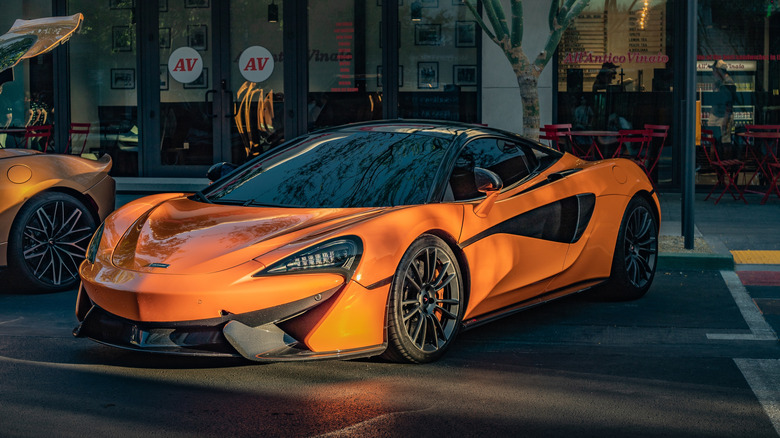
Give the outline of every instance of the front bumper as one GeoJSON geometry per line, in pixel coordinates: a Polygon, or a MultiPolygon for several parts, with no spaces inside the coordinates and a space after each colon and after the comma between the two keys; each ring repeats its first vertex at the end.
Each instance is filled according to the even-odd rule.
{"type": "Polygon", "coordinates": [[[340,287],[304,299],[267,309],[241,314],[229,314],[222,317],[202,320],[171,322],[139,322],[117,316],[92,303],[80,286],[77,304],[77,314],[82,321],[73,331],[74,336],[89,338],[100,343],[129,350],[180,355],[216,357],[243,357],[252,361],[267,362],[366,357],[382,353],[386,349],[386,344],[353,349],[317,352],[311,350],[276,324],[280,322],[288,321],[333,298],[340,287]]]}

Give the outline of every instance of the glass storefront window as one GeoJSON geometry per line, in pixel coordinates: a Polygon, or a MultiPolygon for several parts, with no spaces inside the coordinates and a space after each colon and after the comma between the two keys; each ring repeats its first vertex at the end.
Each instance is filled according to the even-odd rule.
{"type": "Polygon", "coordinates": [[[231,3],[230,24],[230,76],[233,89],[233,113],[231,127],[231,140],[232,162],[239,164],[254,156],[279,144],[284,140],[283,122],[284,104],[283,15],[283,2],[270,4],[248,0],[238,0],[231,3]],[[271,68],[270,60],[260,57],[252,57],[248,55],[255,46],[269,51],[272,58],[272,71],[269,76],[262,72],[271,68]],[[259,75],[260,82],[253,82],[248,79],[258,80],[252,74],[259,75]]]}
{"type": "MultiPolygon", "coordinates": [[[[697,75],[697,94],[702,106],[702,127],[712,131],[721,159],[737,158],[745,161],[744,174],[736,178],[741,183],[750,181],[751,185],[764,185],[767,181],[757,167],[755,158],[767,153],[764,141],[746,138],[743,134],[748,131],[767,129],[776,131],[780,130],[780,93],[780,9],[777,2],[758,0],[744,1],[734,8],[734,3],[720,0],[698,0],[698,42],[696,67],[697,75]],[[748,141],[758,141],[756,151],[748,150],[748,141]]],[[[714,181],[714,175],[698,175],[697,182],[704,184],[714,181]]]]}
{"type": "Polygon", "coordinates": [[[468,8],[461,2],[440,1],[434,2],[407,1],[399,3],[400,38],[399,61],[399,116],[403,118],[417,118],[462,121],[474,123],[478,121],[477,86],[479,82],[479,73],[477,53],[481,30],[468,8]]]}
{"type": "Polygon", "coordinates": [[[381,6],[374,2],[356,2],[352,0],[336,0],[327,2],[309,1],[309,65],[308,124],[311,129],[382,118],[382,98],[381,85],[378,81],[381,61],[379,24],[381,20],[381,6]]]}
{"type": "Polygon", "coordinates": [[[159,15],[160,102],[160,162],[162,166],[213,165],[214,137],[212,97],[207,91],[211,89],[215,71],[214,44],[212,20],[212,8],[208,2],[180,2],[169,1],[161,3],[159,15]],[[179,48],[190,48],[190,53],[171,58],[179,48]],[[200,75],[187,75],[189,71],[196,72],[200,70],[200,75]]]}
{"type": "MultiPolygon", "coordinates": [[[[31,139],[30,144],[25,145],[24,133],[27,126],[54,125],[53,61],[51,52],[31,59],[23,60],[12,69],[3,73],[4,83],[0,84],[0,147],[30,147],[42,150],[62,152],[66,145],[56,145],[52,138],[31,139]]],[[[17,19],[33,19],[52,16],[51,2],[47,0],[11,2],[3,5],[3,13],[0,17],[0,33],[5,33],[17,19]]]]}
{"type": "Polygon", "coordinates": [[[112,155],[113,163],[112,174],[119,176],[138,176],[138,159],[137,86],[139,79],[136,67],[136,27],[132,0],[116,0],[101,2],[82,0],[70,0],[68,4],[69,14],[81,12],[85,18],[79,31],[70,39],[69,62],[70,73],[71,123],[90,123],[90,133],[83,151],[80,145],[70,152],[94,157],[106,153],[112,155]]]}
{"type": "MultiPolygon", "coordinates": [[[[570,123],[575,131],[641,129],[648,125],[673,125],[672,82],[671,11],[674,2],[665,0],[593,0],[565,32],[558,48],[558,110],[556,119],[558,123],[570,123]]],[[[653,175],[655,182],[668,183],[672,182],[672,164],[673,148],[668,137],[653,175]]],[[[601,136],[596,138],[605,157],[614,155],[617,150],[617,137],[601,136]]],[[[660,149],[660,141],[654,141],[645,160],[649,163],[655,163],[660,149]]]]}

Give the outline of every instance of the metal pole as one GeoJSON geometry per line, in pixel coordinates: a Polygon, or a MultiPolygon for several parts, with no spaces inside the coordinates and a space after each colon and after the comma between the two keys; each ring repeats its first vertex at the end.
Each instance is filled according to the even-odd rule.
{"type": "Polygon", "coordinates": [[[685,7],[683,20],[678,22],[684,22],[685,42],[682,46],[684,53],[683,62],[679,67],[684,79],[682,94],[682,135],[680,135],[683,152],[682,223],[682,233],[684,237],[684,249],[694,249],[694,210],[695,188],[695,132],[696,128],[695,121],[695,72],[697,48],[697,0],[689,0],[684,2],[685,7]]]}

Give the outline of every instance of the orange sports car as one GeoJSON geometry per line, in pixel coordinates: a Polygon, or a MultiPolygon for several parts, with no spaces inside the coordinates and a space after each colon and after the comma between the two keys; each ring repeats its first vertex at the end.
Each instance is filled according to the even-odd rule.
{"type": "MultiPolygon", "coordinates": [[[[21,280],[15,287],[37,290],[55,290],[75,286],[78,282],[78,268],[83,259],[89,239],[99,224],[114,208],[114,180],[108,176],[112,160],[107,155],[97,162],[74,156],[43,154],[35,150],[17,149],[5,149],[0,146],[0,268],[8,266],[21,280]]],[[[9,31],[0,37],[0,91],[5,81],[13,80],[12,67],[20,61],[45,53],[69,39],[84,20],[81,13],[65,17],[52,17],[30,20],[17,20],[9,31]]]]}
{"type": "Polygon", "coordinates": [[[0,149],[0,267],[9,266],[12,272],[20,277],[20,287],[39,291],[60,289],[77,286],[79,280],[78,268],[84,258],[89,240],[99,224],[114,208],[114,180],[107,174],[111,167],[111,158],[107,155],[97,161],[66,155],[44,154],[38,151],[23,149],[0,149]]]}
{"type": "Polygon", "coordinates": [[[659,201],[644,172],[632,161],[617,159],[589,162],[551,149],[514,134],[475,125],[424,121],[386,121],[351,125],[320,131],[292,140],[235,169],[218,164],[212,174],[227,173],[198,193],[153,195],[129,203],[112,214],[96,232],[80,270],[82,281],[75,310],[80,323],[73,334],[122,348],[161,353],[240,356],[255,361],[303,360],[383,355],[390,360],[421,363],[438,359],[448,348],[459,331],[564,295],[591,288],[605,297],[620,300],[637,299],[647,292],[653,279],[658,255],[659,201]]]}

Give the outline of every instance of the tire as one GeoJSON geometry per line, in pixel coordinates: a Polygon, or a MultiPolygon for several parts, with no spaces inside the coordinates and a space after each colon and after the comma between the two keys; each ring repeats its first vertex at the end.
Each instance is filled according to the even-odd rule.
{"type": "Polygon", "coordinates": [[[84,204],[72,196],[57,192],[46,192],[38,195],[29,200],[19,211],[10,230],[8,252],[9,269],[22,281],[21,287],[36,291],[54,291],[74,287],[79,281],[78,268],[84,258],[91,237],[96,229],[96,222],[92,214],[84,204]]]}
{"type": "Polygon", "coordinates": [[[621,224],[613,257],[610,279],[603,285],[596,290],[596,297],[612,301],[625,301],[638,299],[645,295],[652,283],[656,270],[658,254],[658,221],[649,202],[641,197],[635,197],[629,203],[624,214],[621,224]]]}
{"type": "Polygon", "coordinates": [[[437,360],[444,354],[459,331],[465,307],[462,276],[458,262],[452,250],[440,239],[432,235],[423,235],[411,245],[402,258],[392,280],[388,309],[388,327],[387,331],[388,347],[383,357],[391,361],[411,363],[425,363],[437,360]]]}

